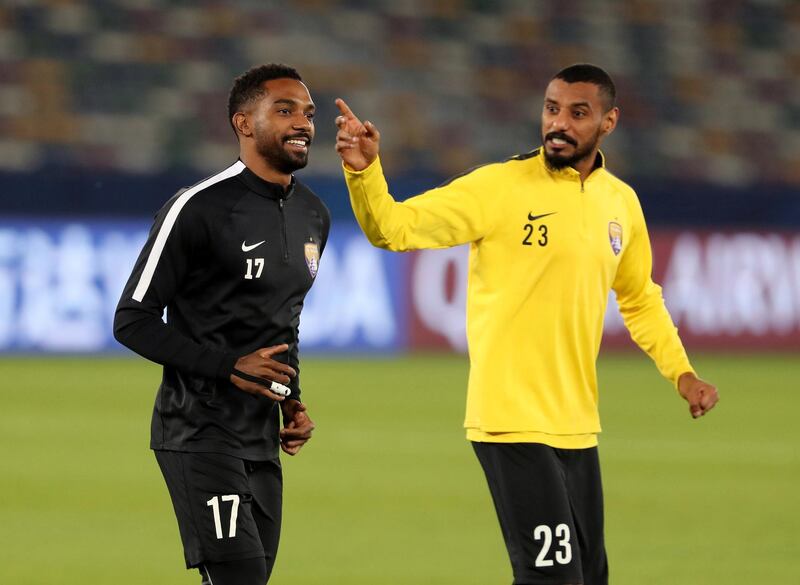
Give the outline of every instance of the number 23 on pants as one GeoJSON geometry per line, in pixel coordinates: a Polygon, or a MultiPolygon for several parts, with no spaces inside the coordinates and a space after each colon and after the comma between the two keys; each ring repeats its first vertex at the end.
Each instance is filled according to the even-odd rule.
{"type": "Polygon", "coordinates": [[[541,549],[535,560],[535,566],[543,568],[552,566],[556,563],[563,565],[569,564],[572,559],[572,550],[570,529],[567,524],[561,523],[556,526],[554,532],[549,525],[542,524],[535,527],[533,531],[533,537],[536,542],[541,544],[541,549]],[[553,546],[554,536],[556,541],[555,546],[553,546]]]}

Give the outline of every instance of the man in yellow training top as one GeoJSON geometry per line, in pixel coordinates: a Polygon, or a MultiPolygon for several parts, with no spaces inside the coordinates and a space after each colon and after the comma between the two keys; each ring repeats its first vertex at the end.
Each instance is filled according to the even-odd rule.
{"type": "Polygon", "coordinates": [[[650,243],[641,207],[633,189],[607,171],[599,143],[614,130],[619,116],[612,79],[595,65],[577,64],[556,73],[546,90],[542,115],[542,147],[531,152],[473,169],[434,189],[399,204],[390,196],[378,156],[380,134],[372,122],[361,122],[341,99],[336,148],[344,163],[344,173],[356,219],[372,244],[393,251],[450,247],[470,242],[467,318],[470,370],[465,426],[488,482],[512,565],[515,585],[607,585],[608,572],[603,532],[603,504],[596,436],[600,431],[595,362],[599,349],[609,289],[614,289],[626,325],[636,343],[653,359],[662,374],[675,385],[695,418],[706,414],[718,401],[717,388],[697,378],[663,302],[661,290],[651,279],[652,263],[650,243]]]}

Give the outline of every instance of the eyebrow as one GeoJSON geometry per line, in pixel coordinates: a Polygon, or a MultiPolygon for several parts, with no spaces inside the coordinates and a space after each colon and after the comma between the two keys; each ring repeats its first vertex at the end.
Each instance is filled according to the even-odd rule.
{"type": "MultiPolygon", "coordinates": [[[[568,107],[585,107],[591,109],[591,103],[584,101],[576,102],[565,105],[568,107]]],[[[545,98],[545,103],[557,105],[561,105],[557,101],[550,98],[545,98]]]]}
{"type": "MultiPolygon", "coordinates": [[[[295,100],[288,98],[282,98],[280,99],[276,99],[273,103],[273,105],[277,104],[296,105],[298,102],[295,100]]],[[[315,110],[316,109],[315,105],[312,103],[308,105],[307,109],[311,109],[315,110]]]]}

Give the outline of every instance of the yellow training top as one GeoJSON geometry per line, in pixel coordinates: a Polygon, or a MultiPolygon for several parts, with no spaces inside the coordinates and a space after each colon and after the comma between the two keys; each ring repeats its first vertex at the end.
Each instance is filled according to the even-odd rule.
{"type": "Polygon", "coordinates": [[[441,186],[399,204],[390,196],[379,159],[361,172],[344,171],[355,216],[372,245],[395,251],[450,247],[470,242],[467,302],[467,336],[471,363],[465,422],[468,440],[495,442],[539,442],[559,448],[584,448],[596,445],[600,427],[595,363],[600,343],[609,290],[614,289],[626,325],[636,343],[654,360],[662,375],[676,384],[680,374],[693,371],[674,325],[664,305],[660,287],[651,280],[652,259],[649,239],[638,197],[629,186],[605,170],[602,155],[598,156],[599,165],[583,183],[576,169],[550,170],[539,150],[501,162],[478,167],[441,186]]]}

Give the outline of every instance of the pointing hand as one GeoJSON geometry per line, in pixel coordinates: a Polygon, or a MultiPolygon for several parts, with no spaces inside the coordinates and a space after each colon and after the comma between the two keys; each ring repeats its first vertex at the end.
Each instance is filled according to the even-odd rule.
{"type": "Polygon", "coordinates": [[[347,167],[356,171],[361,171],[370,165],[378,155],[379,149],[380,134],[374,124],[368,121],[362,122],[354,114],[346,103],[341,98],[337,98],[335,102],[341,114],[335,119],[338,130],[336,137],[336,150],[347,167]]]}

